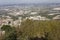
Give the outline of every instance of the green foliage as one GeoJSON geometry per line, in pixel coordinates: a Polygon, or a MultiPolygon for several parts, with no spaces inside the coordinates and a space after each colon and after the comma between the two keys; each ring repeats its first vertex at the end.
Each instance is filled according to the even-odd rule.
{"type": "Polygon", "coordinates": [[[17,40],[17,34],[15,28],[10,26],[11,25],[3,25],[1,29],[4,31],[5,31],[5,33],[4,40],[17,40]]]}
{"type": "Polygon", "coordinates": [[[17,40],[17,35],[15,31],[12,31],[8,33],[5,35],[5,40],[17,40]]]}
{"type": "Polygon", "coordinates": [[[12,31],[12,27],[9,25],[4,25],[1,27],[1,31],[2,30],[7,32],[12,31]]]}

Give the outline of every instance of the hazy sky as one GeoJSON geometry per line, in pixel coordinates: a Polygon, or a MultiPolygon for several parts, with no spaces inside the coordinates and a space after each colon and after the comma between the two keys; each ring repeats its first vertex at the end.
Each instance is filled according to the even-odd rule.
{"type": "Polygon", "coordinates": [[[13,4],[24,3],[50,3],[55,2],[53,3],[57,2],[56,3],[60,2],[60,0],[0,0],[0,4],[13,4]]]}

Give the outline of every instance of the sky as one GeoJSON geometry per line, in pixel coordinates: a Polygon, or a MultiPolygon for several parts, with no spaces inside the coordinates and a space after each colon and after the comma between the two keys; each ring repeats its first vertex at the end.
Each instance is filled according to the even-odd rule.
{"type": "Polygon", "coordinates": [[[0,4],[14,4],[25,3],[60,3],[60,0],[0,0],[0,4]]]}

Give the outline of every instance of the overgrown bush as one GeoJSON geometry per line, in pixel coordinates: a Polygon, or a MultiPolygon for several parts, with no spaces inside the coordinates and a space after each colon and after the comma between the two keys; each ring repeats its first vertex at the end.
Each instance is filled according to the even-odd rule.
{"type": "MultiPolygon", "coordinates": [[[[22,23],[22,24],[20,28],[20,31],[24,32],[23,33],[21,36],[22,38],[27,37],[27,38],[32,37],[32,38],[35,37],[40,37],[38,38],[45,37],[49,39],[47,40],[60,40],[60,21],[55,20],[47,21],[35,21],[31,20],[27,20],[23,22],[22,23]],[[48,37],[45,36],[45,32],[48,33],[48,37]]],[[[25,40],[25,39],[24,38],[24,40],[25,40]]]]}
{"type": "Polygon", "coordinates": [[[60,40],[60,21],[56,20],[42,21],[36,21],[27,19],[27,20],[22,22],[20,27],[16,27],[16,29],[8,25],[3,25],[1,29],[6,31],[5,40],[30,40],[38,38],[38,39],[47,40],[60,40]]]}
{"type": "Polygon", "coordinates": [[[4,40],[17,40],[17,36],[15,28],[10,26],[11,25],[3,25],[1,28],[1,30],[5,31],[5,33],[4,40]]]}

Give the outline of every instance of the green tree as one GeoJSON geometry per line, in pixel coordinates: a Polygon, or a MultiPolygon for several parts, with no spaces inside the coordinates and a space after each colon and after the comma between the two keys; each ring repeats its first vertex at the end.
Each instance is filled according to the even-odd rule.
{"type": "Polygon", "coordinates": [[[10,26],[11,25],[4,25],[1,27],[2,28],[0,29],[5,31],[5,36],[4,40],[17,40],[17,34],[15,28],[10,26]]]}

